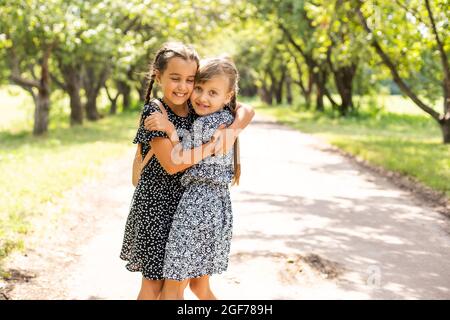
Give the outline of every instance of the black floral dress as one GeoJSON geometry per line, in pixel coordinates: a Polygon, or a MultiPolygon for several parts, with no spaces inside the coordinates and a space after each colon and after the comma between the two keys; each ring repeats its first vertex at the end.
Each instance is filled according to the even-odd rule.
{"type": "MultiPolygon", "coordinates": [[[[172,222],[173,216],[184,190],[180,180],[182,173],[171,175],[166,172],[154,155],[143,171],[133,196],[126,224],[120,258],[128,262],[125,267],[131,272],[140,272],[147,280],[163,280],[163,264],[166,245],[172,222]]],[[[167,137],[166,133],[159,131],[147,131],[144,126],[144,119],[152,113],[159,110],[158,106],[153,102],[144,106],[139,127],[133,143],[143,143],[143,157],[150,149],[149,142],[156,137],[167,137]]],[[[170,121],[174,124],[181,141],[190,129],[195,118],[195,114],[191,107],[188,117],[181,117],[175,114],[164,101],[160,100],[164,105],[170,121]]]]}
{"type": "MultiPolygon", "coordinates": [[[[233,150],[223,156],[208,157],[185,171],[181,179],[182,185],[186,187],[175,214],[167,243],[163,274],[164,278],[178,280],[221,273],[227,269],[232,233],[232,212],[229,188],[234,172],[233,167],[233,150]]],[[[221,124],[230,125],[233,121],[233,116],[229,110],[225,109],[215,113],[197,118],[192,127],[190,136],[182,141],[183,148],[188,149],[199,146],[209,141],[216,130],[221,124]]]]}

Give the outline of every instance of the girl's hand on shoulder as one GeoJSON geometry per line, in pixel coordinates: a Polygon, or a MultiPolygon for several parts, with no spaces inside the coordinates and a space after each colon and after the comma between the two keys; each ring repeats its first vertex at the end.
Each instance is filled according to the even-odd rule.
{"type": "Polygon", "coordinates": [[[168,134],[169,136],[176,130],[173,124],[166,116],[161,113],[157,111],[152,113],[146,118],[144,122],[144,126],[147,130],[152,131],[162,131],[168,134]]]}
{"type": "Polygon", "coordinates": [[[216,155],[221,155],[229,153],[233,148],[233,147],[236,137],[233,129],[226,128],[225,124],[222,124],[215,132],[212,137],[211,140],[215,144],[214,153],[216,155]]]}

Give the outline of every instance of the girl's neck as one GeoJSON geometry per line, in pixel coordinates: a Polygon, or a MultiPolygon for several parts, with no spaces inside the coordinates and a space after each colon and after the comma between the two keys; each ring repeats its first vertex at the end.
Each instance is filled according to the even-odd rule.
{"type": "Polygon", "coordinates": [[[164,103],[168,105],[171,110],[178,116],[183,117],[187,117],[189,113],[189,109],[187,103],[187,101],[181,105],[175,105],[167,99],[164,96],[163,99],[164,103]]]}

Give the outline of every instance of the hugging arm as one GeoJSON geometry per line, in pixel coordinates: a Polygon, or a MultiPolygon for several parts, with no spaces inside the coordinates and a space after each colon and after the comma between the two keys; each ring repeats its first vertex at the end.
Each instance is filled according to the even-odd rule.
{"type": "MultiPolygon", "coordinates": [[[[253,118],[255,113],[253,108],[247,104],[238,103],[237,105],[233,123],[226,128],[220,127],[219,128],[214,135],[222,142],[216,145],[215,153],[228,153],[231,149],[236,139],[242,130],[246,128],[253,118]]],[[[153,112],[145,121],[145,128],[148,130],[159,130],[167,133],[174,146],[177,141],[176,136],[176,131],[174,126],[164,115],[159,112],[153,112]]]]}
{"type": "Polygon", "coordinates": [[[182,146],[179,142],[174,145],[171,139],[159,137],[153,139],[150,143],[152,150],[163,168],[170,174],[174,174],[184,170],[196,164],[207,157],[213,155],[215,146],[214,142],[208,142],[198,147],[191,149],[183,150],[182,146]]]}
{"type": "Polygon", "coordinates": [[[238,102],[236,107],[235,118],[233,122],[228,128],[228,129],[232,129],[234,132],[234,136],[237,137],[242,130],[246,128],[253,118],[255,114],[254,108],[247,104],[243,104],[238,102]]]}
{"type": "Polygon", "coordinates": [[[238,102],[236,108],[234,116],[234,121],[225,129],[221,130],[219,129],[218,140],[215,152],[217,154],[226,154],[230,152],[234,145],[239,134],[246,128],[253,118],[255,113],[253,107],[247,104],[243,104],[238,102]]]}

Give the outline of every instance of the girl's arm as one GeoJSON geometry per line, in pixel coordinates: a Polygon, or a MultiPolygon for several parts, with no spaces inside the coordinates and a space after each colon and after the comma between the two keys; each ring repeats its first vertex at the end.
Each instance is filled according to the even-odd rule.
{"type": "MultiPolygon", "coordinates": [[[[214,152],[226,154],[231,150],[236,139],[242,130],[246,128],[251,121],[255,114],[254,110],[250,105],[238,103],[236,108],[235,119],[232,124],[225,129],[221,129],[219,128],[215,135],[222,143],[218,143],[214,152]]],[[[145,120],[145,128],[148,130],[157,130],[166,132],[170,138],[174,146],[177,140],[173,138],[176,134],[175,126],[160,112],[152,112],[145,120]]]]}
{"type": "Polygon", "coordinates": [[[213,140],[193,149],[183,150],[182,146],[179,142],[174,145],[171,139],[159,137],[157,137],[150,142],[151,148],[163,168],[170,174],[174,174],[184,170],[190,167],[204,159],[214,154],[215,145],[214,138],[213,140]]]}
{"type": "Polygon", "coordinates": [[[238,102],[236,108],[235,119],[231,125],[226,128],[233,130],[233,134],[235,140],[236,139],[240,132],[248,126],[255,114],[254,108],[249,105],[245,104],[243,104],[238,102]]]}
{"type": "Polygon", "coordinates": [[[251,121],[255,114],[254,109],[250,105],[244,104],[237,102],[236,110],[233,123],[228,126],[227,128],[218,130],[219,131],[218,136],[221,139],[217,143],[215,151],[215,154],[226,154],[230,152],[237,138],[241,131],[245,129],[251,121]]]}

